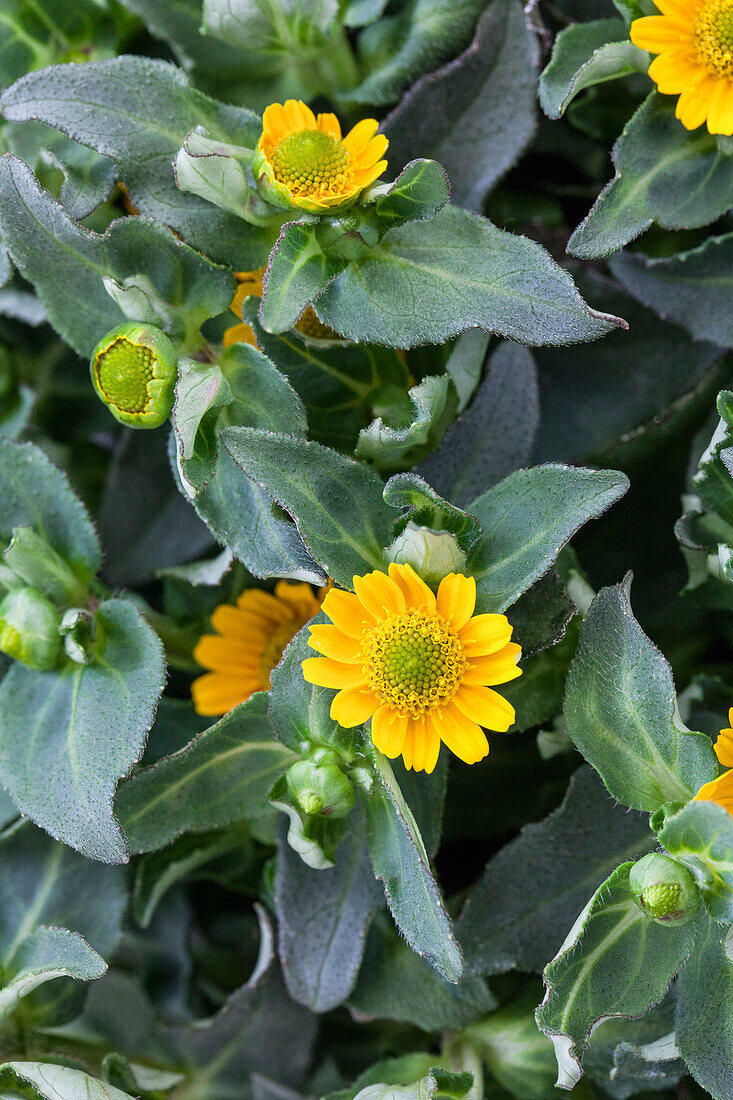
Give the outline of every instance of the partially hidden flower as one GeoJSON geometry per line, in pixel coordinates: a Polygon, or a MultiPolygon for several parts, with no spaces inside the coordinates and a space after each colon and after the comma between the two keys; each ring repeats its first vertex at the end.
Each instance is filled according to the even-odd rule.
{"type": "Polygon", "coordinates": [[[130,427],[152,429],[164,423],[173,408],[177,375],[177,353],[169,338],[159,329],[151,325],[128,322],[109,332],[95,348],[90,361],[91,378],[96,393],[118,421],[130,427]]]}
{"type": "Polygon", "coordinates": [[[514,723],[515,709],[489,685],[503,684],[519,676],[520,646],[511,642],[512,627],[504,614],[475,614],[476,587],[474,578],[452,572],[442,580],[435,595],[409,564],[390,564],[388,574],[377,571],[353,579],[355,594],[333,589],[326,596],[322,607],[332,624],[311,626],[309,644],[322,655],[302,662],[306,681],[339,690],[331,705],[331,717],[345,727],[354,727],[371,719],[371,737],[377,749],[391,759],[401,756],[407,769],[434,771],[442,741],[461,760],[473,764],[485,757],[490,749],[483,728],[504,732],[514,723]]]}
{"type": "Polygon", "coordinates": [[[365,119],[357,123],[344,138],[337,117],[330,113],[315,115],[304,102],[290,99],[283,104],[275,103],[268,106],[263,113],[263,129],[253,163],[253,170],[266,197],[280,206],[295,207],[314,213],[324,213],[349,206],[382,175],[388,162],[383,159],[389,140],[377,132],[379,123],[373,119],[365,119]]]}
{"type": "Polygon", "coordinates": [[[733,0],[654,0],[661,14],[635,19],[631,25],[630,38],[635,45],[656,55],[649,68],[649,74],[663,94],[679,95],[675,115],[689,131],[706,123],[710,134],[733,135],[733,0]]]}
{"type": "MultiPolygon", "coordinates": [[[[703,785],[694,796],[695,800],[700,800],[716,802],[733,815],[733,728],[722,729],[714,747],[719,763],[728,770],[710,782],[703,785]]],[[[728,718],[733,727],[733,708],[730,708],[728,718]]]]}
{"type": "Polygon", "coordinates": [[[226,604],[216,607],[210,619],[215,633],[202,635],[193,652],[194,659],[209,671],[192,682],[191,691],[194,707],[198,714],[206,716],[222,715],[250,697],[254,692],[269,689],[271,672],[279,662],[285,648],[299,630],[319,611],[326,588],[316,594],[308,583],[278,581],[273,594],[257,589],[247,589],[237,598],[236,605],[226,604]]]}
{"type": "MultiPolygon", "coordinates": [[[[242,320],[242,310],[245,299],[250,296],[261,298],[264,291],[264,275],[267,268],[263,267],[255,271],[235,273],[238,286],[230,307],[235,316],[239,319],[239,323],[225,330],[223,338],[224,348],[240,341],[257,347],[255,334],[250,325],[242,320]]],[[[312,339],[332,340],[343,340],[339,335],[319,320],[313,307],[308,305],[295,325],[296,329],[304,335],[312,339]]]]}

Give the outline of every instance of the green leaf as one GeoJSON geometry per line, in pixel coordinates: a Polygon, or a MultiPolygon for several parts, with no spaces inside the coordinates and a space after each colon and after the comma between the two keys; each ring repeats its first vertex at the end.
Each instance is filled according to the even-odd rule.
{"type": "Polygon", "coordinates": [[[175,160],[175,173],[177,185],[181,191],[189,192],[226,211],[255,225],[279,227],[285,216],[262,201],[255,189],[251,169],[253,150],[210,138],[200,126],[189,133],[175,160]]]}
{"type": "Polygon", "coordinates": [[[3,562],[18,578],[40,591],[58,605],[66,606],[86,602],[87,590],[60,556],[43,537],[39,536],[29,527],[14,528],[13,538],[3,554],[3,562]]]}
{"type": "Polygon", "coordinates": [[[0,775],[18,808],[39,825],[89,857],[110,862],[125,862],[129,855],[128,844],[112,813],[112,798],[119,779],[126,775],[141,755],[164,681],[163,650],[156,635],[129,601],[114,599],[103,602],[96,613],[97,636],[95,661],[89,665],[68,664],[58,671],[40,672],[15,664],[0,684],[0,775]]]}
{"type": "Polygon", "coordinates": [[[717,768],[710,740],[704,735],[687,731],[677,716],[675,691],[669,664],[643,631],[630,610],[630,576],[623,583],[599,591],[581,627],[578,651],[568,674],[564,715],[568,732],[576,746],[599,773],[612,796],[629,807],[654,812],[667,801],[686,801],[702,784],[714,778],[717,768]]]}
{"type": "Polygon", "coordinates": [[[96,1079],[79,1070],[66,1066],[49,1063],[16,1061],[6,1063],[0,1067],[0,1078],[24,1089],[30,1086],[34,1095],[45,1100],[107,1100],[131,1100],[130,1096],[107,1083],[96,1079]]]}
{"type": "Polygon", "coordinates": [[[631,897],[628,880],[632,863],[624,863],[599,888],[577,921],[560,952],[545,970],[546,998],[536,1015],[538,1026],[552,1039],[558,1063],[558,1086],[571,1089],[582,1075],[581,1060],[591,1030],[603,1020],[618,1016],[640,1016],[663,998],[671,981],[693,948],[694,924],[669,927],[650,920],[631,897]]]}
{"type": "Polygon", "coordinates": [[[306,865],[287,842],[280,842],[275,883],[275,907],[278,923],[278,946],[285,982],[291,997],[318,1013],[327,1012],[341,1004],[352,992],[362,959],[367,927],[381,901],[382,893],[372,876],[366,841],[363,809],[359,808],[351,818],[351,827],[336,849],[334,867],[316,870],[306,865]]]}
{"type": "Polygon", "coordinates": [[[143,288],[150,287],[154,296],[163,302],[179,336],[195,333],[204,321],[228,308],[235,286],[230,272],[215,266],[176,239],[173,234],[144,218],[124,218],[114,222],[102,237],[78,226],[51,196],[43,190],[25,164],[9,156],[0,161],[0,232],[19,270],[34,285],[51,323],[81,356],[88,357],[99,340],[127,316],[106,289],[103,280],[108,277],[118,284],[124,301],[125,281],[143,274],[143,288]]]}
{"type": "Polygon", "coordinates": [[[448,429],[439,445],[420,465],[418,471],[437,491],[463,508],[479,494],[515,470],[527,464],[532,453],[539,417],[537,370],[529,350],[507,342],[494,351],[489,361],[487,377],[477,390],[469,407],[448,429]]]}
{"type": "Polygon", "coordinates": [[[143,213],[176,230],[183,238],[215,259],[241,269],[254,269],[263,264],[272,242],[270,231],[256,230],[241,219],[220,210],[196,196],[177,190],[172,163],[191,128],[197,125],[205,127],[212,139],[254,146],[261,135],[261,122],[254,112],[218,103],[193,88],[181,70],[167,63],[142,57],[125,56],[107,61],[94,61],[81,65],[60,66],[27,75],[6,92],[0,103],[5,118],[13,121],[40,120],[114,160],[119,178],[125,182],[133,204],[143,213]]]}
{"type": "Polygon", "coordinates": [[[380,416],[360,432],[355,452],[357,458],[371,462],[380,470],[389,472],[413,465],[425,451],[439,441],[448,424],[453,420],[457,404],[457,398],[449,375],[427,377],[408,391],[414,412],[408,425],[395,427],[391,426],[380,416]]]}
{"type": "Polygon", "coordinates": [[[183,357],[178,363],[178,377],[175,390],[175,403],[172,415],[172,424],[176,437],[179,463],[194,457],[196,438],[200,424],[209,409],[230,404],[233,394],[218,364],[202,363],[183,357]]]}
{"type": "Polygon", "coordinates": [[[218,415],[215,411],[204,416],[195,440],[194,453],[190,459],[181,459],[179,442],[178,470],[186,495],[193,496],[194,507],[216,538],[231,549],[256,577],[285,576],[318,583],[323,581],[323,575],[303,545],[295,526],[274,511],[270,497],[241,472],[220,442],[220,431],[231,425],[245,425],[302,435],[305,430],[305,412],[298,396],[285,378],[259,350],[247,344],[238,343],[225,350],[219,364],[233,399],[218,415]]]}
{"type": "Polygon", "coordinates": [[[5,86],[32,69],[39,69],[56,61],[76,46],[89,48],[96,39],[104,14],[96,0],[14,0],[6,0],[0,13],[0,86],[5,86]]]}
{"type": "Polygon", "coordinates": [[[710,224],[727,211],[733,203],[733,159],[719,151],[715,138],[702,128],[689,132],[675,117],[675,102],[670,98],[653,92],[630,120],[614,148],[615,177],[604,189],[590,212],[571,237],[568,248],[572,255],[587,258],[605,256],[620,249],[656,222],[666,229],[693,228],[710,224]]]}
{"type": "Polygon", "coordinates": [[[539,972],[558,950],[581,905],[620,862],[645,853],[655,845],[646,818],[622,809],[609,798],[594,771],[585,765],[574,774],[562,805],[543,821],[526,825],[520,834],[491,859],[469,896],[457,927],[469,972],[491,975],[512,969],[539,972]]]}
{"type": "Polygon", "coordinates": [[[111,160],[71,140],[63,134],[40,123],[27,122],[19,124],[8,123],[3,129],[8,151],[15,154],[39,174],[47,165],[49,160],[63,172],[64,179],[59,192],[59,201],[72,218],[79,219],[87,217],[111,195],[115,182],[115,168],[111,160]]]}
{"type": "Polygon", "coordinates": [[[100,567],[100,550],[95,531],[86,510],[73,491],[65,474],[54,466],[40,448],[32,444],[19,444],[0,436],[0,541],[8,544],[17,528],[32,528],[71,568],[81,583],[87,583],[100,567]]]}
{"type": "Polygon", "coordinates": [[[264,488],[273,499],[293,516],[308,551],[337,584],[350,588],[354,574],[385,568],[383,549],[391,537],[392,518],[382,498],[383,485],[377,474],[365,466],[313,442],[249,428],[229,428],[221,433],[221,442],[237,465],[249,477],[264,488]]]}
{"type": "Polygon", "coordinates": [[[463,412],[479,383],[490,339],[490,335],[478,329],[468,329],[456,340],[445,366],[446,372],[451,376],[459,396],[459,412],[463,412]]]}
{"type": "Polygon", "coordinates": [[[476,1050],[494,1078],[507,1090],[523,1100],[548,1100],[557,1094],[554,1085],[557,1068],[551,1041],[539,1031],[533,1015],[537,1002],[537,991],[533,983],[485,1019],[466,1029],[463,1037],[476,1050]]]}
{"type": "MultiPolygon", "coordinates": [[[[664,322],[605,277],[596,275],[579,279],[580,289],[588,296],[599,294],[608,309],[621,314],[629,321],[629,332],[616,332],[594,346],[590,370],[587,347],[537,349],[536,354],[540,395],[541,421],[536,443],[535,461],[595,462],[613,466],[622,440],[630,447],[649,427],[653,431],[673,420],[675,408],[689,409],[699,387],[703,387],[721,351],[713,346],[693,341],[680,327],[664,322]],[[675,356],[669,356],[669,346],[675,346],[675,356]]],[[[704,391],[700,398],[707,409],[709,400],[704,391]]]]}
{"type": "MultiPolygon", "coordinates": [[[[9,829],[0,836],[0,858],[3,868],[4,890],[0,899],[0,954],[6,998],[4,1011],[12,1011],[16,1000],[38,984],[59,976],[54,971],[66,969],[71,977],[87,980],[100,975],[106,969],[100,955],[110,957],[121,936],[121,925],[127,901],[124,877],[120,868],[106,866],[83,858],[26,822],[9,829]]],[[[37,1024],[56,1023],[76,1001],[73,983],[56,982],[51,990],[44,990],[23,1005],[25,1014],[37,1024]]]]}
{"type": "Polygon", "coordinates": [[[368,823],[369,849],[375,876],[383,881],[388,905],[397,925],[412,949],[426,960],[449,982],[459,982],[463,974],[463,960],[437,885],[430,869],[428,857],[414,818],[402,795],[388,761],[375,749],[371,749],[377,780],[368,801],[368,823]]]}
{"type": "Polygon", "coordinates": [[[385,485],[383,493],[384,500],[390,507],[403,510],[403,514],[395,523],[395,535],[401,534],[410,523],[437,531],[447,531],[455,536],[462,550],[466,552],[475,546],[481,535],[481,528],[475,517],[445,500],[418,475],[413,473],[394,474],[385,485]]]}
{"type": "Polygon", "coordinates": [[[726,1100],[733,1088],[733,946],[730,930],[726,931],[707,918],[702,921],[695,949],[679,976],[675,1034],[680,1053],[693,1077],[716,1100],[726,1100]]]}
{"type": "Polygon", "coordinates": [[[108,468],[97,521],[105,554],[102,575],[112,585],[133,585],[149,581],[157,570],[174,567],[209,550],[213,543],[211,534],[179,492],[172,478],[167,446],[168,426],[152,431],[123,431],[108,468]]]}
{"type": "Polygon", "coordinates": [[[517,471],[473,501],[468,507],[484,530],[469,559],[469,567],[477,582],[477,612],[504,612],[525,591],[550,568],[562,548],[589,519],[597,517],[625,494],[629,484],[625,475],[613,470],[594,470],[556,465],[547,465],[517,471]]]}
{"type": "Polygon", "coordinates": [[[388,31],[389,56],[382,65],[367,64],[368,77],[357,88],[349,91],[349,98],[358,103],[381,105],[396,101],[405,87],[417,76],[424,72],[430,72],[469,44],[474,28],[476,19],[484,5],[479,0],[413,0],[395,20],[384,21],[388,31]]]}
{"type": "MultiPolygon", "coordinates": [[[[398,1064],[393,1073],[381,1074],[388,1078],[387,1082],[373,1081],[374,1073],[385,1069],[384,1064],[378,1065],[359,1078],[360,1083],[369,1076],[370,1083],[359,1090],[347,1090],[343,1100],[407,1100],[461,1100],[470,1094],[472,1086],[472,1074],[467,1072],[450,1072],[440,1067],[431,1067],[426,1076],[413,1080],[401,1080],[405,1075],[411,1076],[409,1055],[401,1059],[394,1059],[398,1064]],[[404,1063],[408,1063],[401,1074],[400,1070],[404,1063]],[[400,1080],[392,1080],[395,1074],[400,1080]]],[[[333,1093],[331,1100],[344,1094],[333,1093]]],[[[417,1055],[411,1057],[416,1060],[417,1055]]]]}
{"type": "Polygon", "coordinates": [[[671,257],[653,258],[640,253],[624,253],[612,259],[611,266],[614,274],[629,292],[664,318],[679,323],[697,340],[709,340],[723,347],[733,347],[733,324],[728,306],[733,288],[733,234],[710,237],[698,247],[671,257]]]}
{"type": "Polygon", "coordinates": [[[13,1014],[22,999],[46,982],[65,977],[86,981],[100,978],[107,969],[106,963],[86,942],[79,934],[65,929],[37,926],[15,950],[11,964],[4,964],[3,987],[0,991],[0,1019],[13,1014]]]}
{"type": "Polygon", "coordinates": [[[560,32],[555,40],[551,59],[541,76],[539,88],[540,102],[545,113],[551,118],[558,119],[578,93],[589,87],[637,72],[646,72],[649,65],[649,54],[630,43],[626,24],[620,19],[605,19],[586,23],[573,24],[560,32]]]}
{"type": "Polygon", "coordinates": [[[296,758],[289,750],[274,739],[274,732],[267,716],[267,699],[261,692],[242,703],[178,752],[138,772],[118,790],[115,807],[133,852],[157,851],[185,832],[216,828],[237,821],[252,821],[272,813],[267,797],[274,782],[296,758]]]}
{"type": "MultiPolygon", "coordinates": [[[[315,654],[308,644],[309,630],[307,625],[299,631],[287,647],[277,667],[272,672],[269,696],[269,714],[281,742],[294,752],[300,754],[303,744],[332,745],[338,741],[340,728],[330,716],[330,706],[333,696],[331,690],[308,683],[303,676],[301,666],[303,660],[315,654]]],[[[317,623],[326,623],[326,617],[321,613],[313,621],[317,623]]]]}
{"type": "Polygon", "coordinates": [[[496,1002],[481,978],[465,977],[457,984],[446,981],[423,959],[416,955],[401,938],[385,913],[378,917],[371,926],[357,986],[349,999],[349,1007],[359,1018],[395,1020],[410,1023],[425,1031],[459,1030],[496,1008],[496,1002]]]}
{"type": "Polygon", "coordinates": [[[532,137],[535,126],[535,45],[517,0],[500,0],[491,4],[479,20],[473,42],[461,56],[416,82],[385,121],[383,128],[390,140],[389,156],[393,163],[403,163],[415,156],[430,156],[442,164],[450,177],[453,203],[480,212],[483,198],[500,177],[514,164],[532,137]]]}
{"type": "Polygon", "coordinates": [[[329,258],[322,249],[320,226],[316,223],[291,222],[284,226],[269,257],[259,316],[263,327],[270,332],[281,332],[292,328],[310,302],[315,299],[342,268],[345,262],[329,258]]]}
{"type": "Polygon", "coordinates": [[[205,32],[249,50],[259,50],[277,55],[284,51],[307,47],[311,48],[330,32],[339,9],[336,0],[204,0],[203,18],[205,32]]]}
{"type": "Polygon", "coordinates": [[[722,806],[706,801],[691,801],[677,813],[666,815],[658,835],[660,842],[673,857],[689,867],[698,882],[706,907],[713,918],[722,924],[733,924],[733,818],[722,806]]]}
{"type": "Polygon", "coordinates": [[[430,220],[446,205],[450,197],[450,188],[444,167],[434,160],[412,159],[401,172],[393,184],[388,185],[382,193],[376,194],[375,211],[380,232],[397,227],[408,222],[430,220]]]}
{"type": "Polygon", "coordinates": [[[351,340],[380,343],[405,349],[424,343],[441,343],[467,328],[477,326],[529,345],[568,343],[598,338],[624,322],[592,310],[580,297],[568,273],[559,268],[541,246],[525,238],[503,232],[484,219],[449,205],[428,223],[413,222],[388,232],[373,251],[335,277],[314,305],[320,320],[351,340]]]}
{"type": "Polygon", "coordinates": [[[244,305],[243,318],[253,329],[258,345],[288,379],[306,406],[310,435],[317,441],[344,451],[352,451],[360,429],[367,424],[383,392],[406,391],[408,383],[407,368],[395,350],[376,346],[362,346],[352,345],[326,346],[308,341],[295,330],[275,335],[266,332],[260,324],[257,315],[258,299],[252,298],[244,305]]]}

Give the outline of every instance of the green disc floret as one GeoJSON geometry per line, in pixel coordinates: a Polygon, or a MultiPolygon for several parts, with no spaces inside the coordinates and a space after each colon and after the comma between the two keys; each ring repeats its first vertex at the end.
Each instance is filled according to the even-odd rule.
{"type": "Polygon", "coordinates": [[[152,326],[128,323],[107,334],[97,346],[91,359],[91,376],[97,394],[117,420],[132,427],[154,428],[164,423],[172,410],[177,372],[177,356],[172,343],[162,331],[152,326]]]}
{"type": "Polygon", "coordinates": [[[699,907],[700,898],[698,888],[690,872],[675,860],[661,853],[650,853],[635,864],[630,873],[629,882],[631,893],[636,903],[650,920],[670,925],[684,925],[694,917],[699,907]]]}

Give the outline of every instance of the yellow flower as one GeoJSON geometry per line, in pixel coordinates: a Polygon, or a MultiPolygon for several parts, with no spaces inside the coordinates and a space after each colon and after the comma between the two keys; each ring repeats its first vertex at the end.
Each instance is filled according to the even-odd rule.
{"type": "Polygon", "coordinates": [[[675,115],[688,130],[694,130],[705,122],[711,134],[733,135],[733,0],[655,0],[656,6],[664,14],[640,18],[632,23],[630,31],[631,40],[635,45],[658,55],[651,63],[649,73],[661,93],[679,95],[675,115]]]}
{"type": "MultiPolygon", "coordinates": [[[[240,319],[240,323],[225,330],[223,338],[224,348],[241,341],[257,347],[255,334],[250,325],[241,321],[244,299],[250,296],[261,298],[264,290],[263,281],[266,268],[263,267],[255,271],[247,272],[236,272],[235,276],[239,284],[230,307],[231,311],[240,319]]],[[[295,326],[298,331],[309,338],[333,341],[342,339],[339,335],[319,320],[312,306],[307,306],[295,326]]]]}
{"type": "MultiPolygon", "coordinates": [[[[694,796],[695,800],[703,800],[715,802],[722,806],[733,815],[733,728],[722,729],[714,747],[719,763],[729,770],[710,782],[702,786],[694,796]]],[[[733,727],[733,708],[730,708],[728,718],[733,727]]]]}
{"type": "Polygon", "coordinates": [[[343,139],[339,122],[334,114],[314,114],[304,102],[290,99],[283,104],[275,103],[268,106],[263,113],[263,131],[257,147],[253,169],[267,196],[280,205],[294,206],[316,214],[349,205],[385,171],[388,162],[382,159],[388,145],[387,137],[377,133],[379,123],[373,119],[361,120],[343,139]]]}
{"type": "Polygon", "coordinates": [[[490,748],[481,726],[504,733],[515,720],[514,708],[488,685],[503,684],[519,676],[520,646],[509,641],[513,630],[504,614],[475,614],[476,587],[474,578],[452,573],[442,579],[436,596],[410,565],[390,564],[388,575],[378,571],[353,579],[355,594],[333,589],[324,599],[323,610],[333,625],[311,626],[309,644],[322,655],[303,661],[304,678],[313,684],[340,689],[331,704],[331,717],[345,727],[358,726],[371,717],[371,737],[377,749],[391,759],[402,755],[406,767],[433,772],[438,758],[441,740],[460,759],[473,764],[486,756],[490,748]]]}
{"type": "Polygon", "coordinates": [[[211,624],[216,633],[203,635],[192,652],[195,660],[210,671],[194,680],[190,688],[196,713],[206,716],[217,716],[227,712],[257,691],[269,689],[271,673],[278,663],[287,645],[306,622],[318,613],[326,588],[315,595],[309,584],[281,581],[276,584],[274,595],[259,589],[246,589],[236,601],[236,606],[225,604],[216,608],[211,617],[211,624]]]}

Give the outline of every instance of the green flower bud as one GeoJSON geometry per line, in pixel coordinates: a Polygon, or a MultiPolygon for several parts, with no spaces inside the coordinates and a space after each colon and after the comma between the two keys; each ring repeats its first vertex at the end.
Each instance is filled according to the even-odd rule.
{"type": "Polygon", "coordinates": [[[26,587],[9,591],[0,604],[0,651],[31,668],[45,671],[55,666],[61,650],[62,640],[59,634],[60,617],[54,605],[36,588],[26,587]]]}
{"type": "Polygon", "coordinates": [[[396,538],[387,551],[387,560],[399,564],[409,564],[429,586],[436,587],[444,577],[451,573],[464,573],[467,559],[454,534],[442,531],[438,532],[408,522],[403,532],[396,538]]]}
{"type": "Polygon", "coordinates": [[[286,774],[286,782],[289,791],[303,812],[309,815],[320,815],[338,818],[347,816],[353,808],[355,801],[355,793],[350,781],[337,764],[329,762],[319,763],[309,760],[301,760],[292,765],[286,774]]]}
{"type": "Polygon", "coordinates": [[[651,853],[636,863],[631,870],[629,880],[630,889],[635,902],[650,919],[668,925],[681,925],[690,921],[695,915],[699,907],[699,890],[691,874],[684,866],[668,856],[658,853],[651,853]]]}
{"type": "Polygon", "coordinates": [[[95,348],[90,365],[92,381],[97,394],[119,422],[137,428],[156,428],[165,422],[173,408],[175,387],[177,376],[177,355],[173,345],[167,336],[156,327],[131,322],[123,325],[107,334],[95,348]]]}

